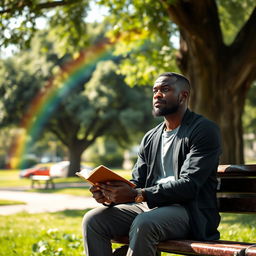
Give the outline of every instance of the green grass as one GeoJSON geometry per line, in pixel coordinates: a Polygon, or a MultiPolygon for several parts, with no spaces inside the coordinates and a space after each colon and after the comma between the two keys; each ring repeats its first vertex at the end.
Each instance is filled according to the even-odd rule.
{"type": "Polygon", "coordinates": [[[28,179],[20,179],[19,176],[19,171],[17,170],[0,170],[0,187],[4,188],[5,187],[12,187],[25,186],[29,186],[30,184],[30,180],[28,179]]]}
{"type": "MultiPolygon", "coordinates": [[[[55,183],[73,183],[71,182],[81,183],[81,186],[79,186],[79,185],[73,188],[63,188],[49,189],[45,190],[44,188],[38,189],[39,188],[34,189],[30,189],[26,191],[32,192],[49,193],[66,194],[70,194],[78,196],[91,196],[91,193],[89,192],[89,188],[82,186],[83,184],[84,186],[84,181],[80,179],[82,178],[76,177],[71,177],[67,178],[62,178],[54,180],[55,183]]],[[[131,177],[131,172],[129,171],[122,170],[118,169],[120,170],[115,170],[118,174],[126,178],[126,179],[130,179],[131,177]]]]}
{"type": "MultiPolygon", "coordinates": [[[[44,256],[58,255],[67,256],[83,256],[83,248],[81,230],[81,223],[83,215],[87,211],[81,210],[66,210],[55,213],[46,213],[34,214],[22,213],[6,216],[0,216],[0,256],[18,256],[44,256]]],[[[254,215],[244,215],[222,214],[222,222],[220,226],[221,235],[221,239],[256,243],[256,220],[254,215]]],[[[162,256],[172,255],[173,254],[162,253],[162,256]]],[[[114,247],[118,247],[120,245],[115,244],[114,247]]]]}
{"type": "Polygon", "coordinates": [[[85,211],[76,211],[69,210],[56,213],[48,213],[34,214],[22,213],[6,216],[0,216],[0,256],[13,256],[17,255],[28,256],[34,256],[45,255],[49,256],[54,255],[77,256],[83,255],[82,251],[83,251],[81,231],[81,225],[82,217],[85,211]]]}
{"type": "Polygon", "coordinates": [[[66,187],[68,188],[62,188],[50,189],[38,188],[32,189],[28,189],[27,192],[31,192],[46,193],[62,194],[66,194],[78,196],[91,196],[91,194],[89,190],[89,187],[76,187],[70,188],[66,187]]]}
{"type": "Polygon", "coordinates": [[[0,206],[11,205],[27,204],[25,202],[19,201],[10,200],[0,199],[0,206]]]}
{"type": "MultiPolygon", "coordinates": [[[[26,213],[22,213],[6,216],[0,216],[0,256],[59,256],[84,256],[83,251],[81,228],[82,217],[86,211],[82,210],[67,210],[62,212],[52,213],[30,214],[26,213]]],[[[219,228],[222,240],[229,240],[245,242],[251,242],[256,243],[256,220],[255,215],[229,214],[222,214],[222,221],[219,228]]],[[[24,179],[20,179],[18,175],[19,171],[11,171],[0,171],[0,187],[21,186],[26,186],[30,187],[30,180],[24,179]]],[[[77,186],[76,188],[64,188],[52,190],[37,189],[28,191],[59,193],[65,193],[84,196],[91,195],[87,188],[77,186]]],[[[56,179],[56,183],[63,182],[82,182],[79,178],[73,177],[72,178],[56,179]]],[[[129,179],[130,177],[130,171],[117,170],[118,173],[129,179]]],[[[169,256],[175,254],[162,253],[162,256],[169,256]]],[[[115,244],[114,247],[120,246],[115,244]]]]}
{"type": "MultiPolygon", "coordinates": [[[[7,187],[11,187],[28,186],[28,188],[31,184],[31,180],[28,178],[20,178],[19,175],[20,171],[18,170],[0,170],[0,187],[4,188],[7,187]]],[[[67,178],[58,178],[53,181],[56,183],[66,183],[79,182],[83,183],[83,181],[78,177],[69,177],[67,178]]]]}
{"type": "Polygon", "coordinates": [[[219,230],[221,234],[221,239],[223,240],[227,239],[230,240],[247,242],[251,242],[256,243],[256,215],[254,214],[226,214],[226,213],[221,215],[222,217],[221,224],[219,228],[219,230]]]}
{"type": "MultiPolygon", "coordinates": [[[[30,188],[31,184],[31,183],[30,179],[24,178],[23,179],[19,178],[19,171],[17,170],[0,170],[0,187],[4,188],[13,187],[26,187],[28,188],[24,191],[31,192],[50,193],[65,194],[69,194],[79,196],[91,196],[91,194],[88,189],[89,188],[84,187],[84,182],[81,178],[77,177],[60,178],[54,179],[54,183],[56,184],[60,184],[61,183],[65,185],[65,184],[72,183],[79,183],[76,187],[71,188],[67,186],[63,188],[49,189],[44,189],[44,183],[42,182],[41,188],[37,188],[33,189],[30,188]],[[80,182],[81,186],[79,185],[80,182]]],[[[131,177],[131,171],[127,171],[119,169],[118,169],[116,170],[115,170],[118,174],[128,179],[132,178],[131,177]]]]}

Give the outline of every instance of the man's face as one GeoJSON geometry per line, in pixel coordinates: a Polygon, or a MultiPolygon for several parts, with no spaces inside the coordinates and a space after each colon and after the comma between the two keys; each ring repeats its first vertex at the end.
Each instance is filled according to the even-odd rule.
{"type": "Polygon", "coordinates": [[[166,116],[177,112],[180,106],[179,98],[179,94],[175,86],[175,83],[177,79],[175,77],[171,77],[161,76],[156,80],[154,85],[153,88],[153,115],[156,116],[166,116]]]}

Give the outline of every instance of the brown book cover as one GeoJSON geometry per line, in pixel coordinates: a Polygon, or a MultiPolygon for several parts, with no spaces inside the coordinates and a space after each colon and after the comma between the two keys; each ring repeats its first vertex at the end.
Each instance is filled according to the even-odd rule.
{"type": "Polygon", "coordinates": [[[84,179],[93,185],[94,185],[97,183],[104,183],[108,181],[121,181],[125,182],[131,186],[132,187],[133,187],[137,186],[128,180],[122,177],[108,168],[103,165],[101,165],[90,171],[89,172],[86,170],[81,170],[80,172],[76,172],[76,175],[84,179]]]}

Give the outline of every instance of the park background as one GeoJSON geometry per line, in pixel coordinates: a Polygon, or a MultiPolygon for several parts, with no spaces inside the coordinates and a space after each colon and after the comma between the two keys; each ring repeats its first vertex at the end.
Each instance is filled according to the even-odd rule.
{"type": "MultiPolygon", "coordinates": [[[[222,164],[256,163],[256,116],[256,50],[256,9],[254,0],[197,1],[193,0],[131,1],[122,0],[94,1],[79,0],[65,1],[2,1],[0,6],[1,24],[0,43],[1,47],[0,64],[0,165],[2,178],[1,187],[29,186],[28,180],[19,180],[19,170],[40,162],[70,161],[69,177],[57,183],[77,182],[74,173],[80,168],[80,164],[84,163],[93,167],[103,164],[116,169],[130,169],[135,161],[139,142],[146,131],[162,120],[151,117],[152,85],[158,74],[167,71],[181,72],[190,79],[192,86],[190,109],[202,114],[218,123],[221,129],[223,141],[222,164]]],[[[1,239],[4,246],[3,255],[82,255],[81,237],[79,224],[84,211],[73,211],[35,215],[23,213],[3,217],[1,239]]],[[[251,216],[234,217],[230,215],[224,215],[221,230],[224,238],[245,241],[255,240],[255,219],[251,216]]],[[[48,190],[48,193],[71,193],[88,195],[84,188],[70,189],[48,190]]],[[[128,177],[129,173],[122,171],[128,177]]],[[[36,189],[42,193],[46,191],[36,189]]]]}

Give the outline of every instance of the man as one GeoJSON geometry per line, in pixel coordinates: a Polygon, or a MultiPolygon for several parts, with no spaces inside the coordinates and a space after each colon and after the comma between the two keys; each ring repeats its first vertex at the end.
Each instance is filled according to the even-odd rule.
{"type": "Polygon", "coordinates": [[[185,77],[179,74],[169,72],[159,75],[153,87],[153,112],[155,116],[164,116],[164,122],[148,132],[142,140],[137,162],[134,168],[132,182],[136,184],[136,188],[131,188],[127,183],[110,181],[105,184],[99,184],[90,189],[97,202],[101,203],[112,202],[112,206],[102,206],[85,214],[83,227],[86,256],[108,256],[112,255],[110,240],[117,236],[129,236],[129,243],[128,256],[155,256],[157,242],[171,239],[192,238],[200,240],[219,239],[219,234],[217,229],[220,219],[217,208],[216,197],[216,189],[217,185],[216,174],[220,152],[220,135],[218,127],[212,122],[205,118],[192,112],[188,108],[188,103],[190,92],[190,83],[185,77]]]}

